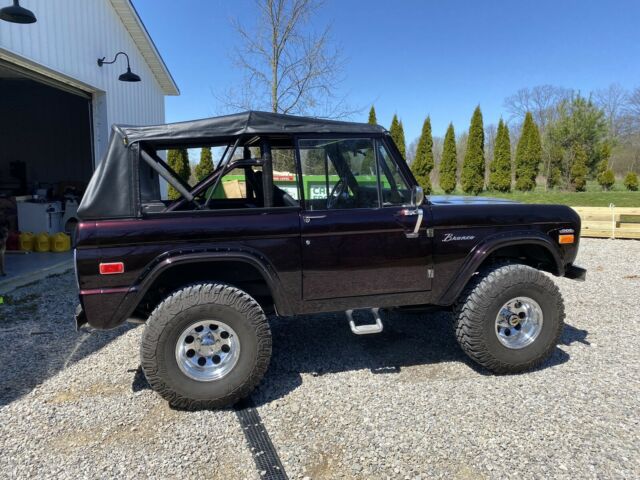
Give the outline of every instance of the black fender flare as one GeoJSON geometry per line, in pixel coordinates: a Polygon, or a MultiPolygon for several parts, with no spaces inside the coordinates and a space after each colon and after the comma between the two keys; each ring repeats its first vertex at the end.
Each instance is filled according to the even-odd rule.
{"type": "Polygon", "coordinates": [[[534,245],[543,247],[550,253],[555,263],[556,271],[552,273],[558,276],[563,276],[565,272],[565,267],[559,247],[552,240],[549,236],[529,230],[525,231],[515,231],[500,233],[487,237],[475,246],[467,256],[458,273],[451,281],[436,304],[443,305],[450,305],[454,303],[471,278],[485,260],[493,253],[501,248],[520,245],[534,245]]]}
{"type": "Polygon", "coordinates": [[[252,266],[262,275],[272,295],[277,311],[283,314],[289,314],[291,310],[288,300],[284,294],[278,274],[266,257],[257,252],[248,249],[228,248],[216,248],[214,249],[189,249],[167,252],[159,256],[143,271],[135,284],[131,287],[115,313],[113,318],[128,318],[133,312],[141,300],[160,275],[174,267],[191,263],[232,261],[241,262],[252,266]]]}

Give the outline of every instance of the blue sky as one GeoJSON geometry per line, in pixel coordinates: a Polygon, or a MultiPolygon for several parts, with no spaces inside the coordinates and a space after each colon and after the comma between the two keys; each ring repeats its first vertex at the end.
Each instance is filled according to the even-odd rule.
{"type": "MultiPolygon", "coordinates": [[[[403,121],[408,143],[418,136],[425,116],[431,115],[434,135],[443,135],[449,122],[453,121],[457,133],[467,128],[474,107],[480,103],[486,124],[496,122],[503,115],[503,99],[523,87],[551,84],[588,92],[616,82],[627,88],[640,87],[640,2],[629,0],[580,0],[492,1],[427,0],[385,1],[327,0],[314,22],[319,28],[330,23],[335,43],[340,46],[346,59],[345,80],[339,87],[352,105],[366,107],[361,116],[351,120],[366,121],[369,105],[374,102],[380,124],[388,127],[395,112],[403,121]]],[[[211,92],[223,92],[240,80],[242,74],[233,66],[232,53],[239,40],[229,21],[236,16],[250,24],[254,21],[253,0],[132,0],[181,90],[180,97],[167,97],[166,120],[170,122],[217,115],[223,110],[211,92]]]]}

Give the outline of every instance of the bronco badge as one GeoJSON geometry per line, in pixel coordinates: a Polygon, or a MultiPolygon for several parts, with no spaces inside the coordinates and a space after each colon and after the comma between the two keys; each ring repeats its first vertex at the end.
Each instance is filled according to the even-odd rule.
{"type": "Polygon", "coordinates": [[[459,241],[465,241],[472,240],[476,237],[472,235],[455,235],[451,233],[445,233],[442,242],[459,241]]]}

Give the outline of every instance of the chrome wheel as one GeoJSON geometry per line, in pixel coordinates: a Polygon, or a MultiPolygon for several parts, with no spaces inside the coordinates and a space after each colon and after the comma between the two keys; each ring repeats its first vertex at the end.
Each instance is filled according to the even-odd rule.
{"type": "Polygon", "coordinates": [[[229,373],[237,363],[240,353],[240,341],[234,330],[225,323],[215,320],[203,320],[192,324],[184,330],[178,339],[175,351],[176,361],[181,371],[189,377],[197,381],[211,381],[220,379],[229,373]]]}
{"type": "Polygon", "coordinates": [[[542,329],[543,323],[543,316],[542,309],[536,301],[527,297],[517,297],[505,303],[498,313],[495,323],[495,332],[501,344],[510,349],[521,349],[533,343],[539,335],[542,329]]]}

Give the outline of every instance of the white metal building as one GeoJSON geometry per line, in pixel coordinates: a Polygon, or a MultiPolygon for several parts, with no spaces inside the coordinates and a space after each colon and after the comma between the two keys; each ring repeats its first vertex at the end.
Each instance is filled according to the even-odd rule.
{"type": "MultiPolygon", "coordinates": [[[[164,122],[164,95],[179,95],[178,88],[130,0],[21,0],[21,5],[35,13],[36,23],[22,24],[0,21],[0,194],[19,196],[42,187],[60,191],[65,183],[83,188],[108,145],[109,128],[113,123],[150,124],[164,122]],[[109,62],[121,50],[129,56],[131,70],[142,79],[138,82],[119,81],[119,77],[127,68],[127,59],[121,54],[113,64],[98,65],[97,60],[104,57],[109,62]]],[[[0,8],[10,4],[12,0],[0,0],[0,8]]]]}

